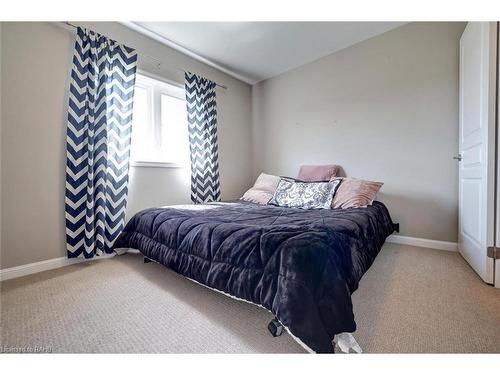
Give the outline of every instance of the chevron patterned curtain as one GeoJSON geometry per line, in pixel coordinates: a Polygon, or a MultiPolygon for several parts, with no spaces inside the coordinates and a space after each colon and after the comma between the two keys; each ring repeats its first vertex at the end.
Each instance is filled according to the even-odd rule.
{"type": "Polygon", "coordinates": [[[129,157],[135,77],[136,73],[137,55],[134,50],[89,30],[78,28],[75,44],[70,84],[67,130],[67,152],[65,206],[67,249],[68,258],[80,257],[91,258],[97,255],[112,252],[111,246],[123,227],[127,200],[129,157]]]}
{"type": "Polygon", "coordinates": [[[191,199],[193,203],[202,203],[216,201],[220,201],[220,190],[218,156],[217,123],[217,117],[215,83],[207,79],[186,71],[185,78],[185,87],[187,107],[191,162],[191,199]]]}

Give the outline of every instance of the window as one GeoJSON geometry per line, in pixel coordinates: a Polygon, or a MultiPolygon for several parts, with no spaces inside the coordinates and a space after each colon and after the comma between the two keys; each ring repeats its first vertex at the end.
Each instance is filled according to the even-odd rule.
{"type": "Polygon", "coordinates": [[[189,141],[186,106],[184,88],[173,85],[138,73],[136,79],[132,132],[131,155],[131,166],[189,166],[189,141]]]}

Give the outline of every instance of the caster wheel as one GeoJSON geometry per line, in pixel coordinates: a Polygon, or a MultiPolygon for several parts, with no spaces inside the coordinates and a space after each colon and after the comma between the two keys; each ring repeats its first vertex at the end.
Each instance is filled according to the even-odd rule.
{"type": "Polygon", "coordinates": [[[271,320],[268,325],[268,329],[272,336],[275,337],[276,337],[280,336],[283,332],[283,327],[276,318],[272,320],[271,320]]]}

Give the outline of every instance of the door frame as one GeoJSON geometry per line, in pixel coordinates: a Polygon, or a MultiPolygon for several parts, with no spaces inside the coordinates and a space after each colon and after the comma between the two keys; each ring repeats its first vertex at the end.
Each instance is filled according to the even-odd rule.
{"type": "MultiPolygon", "coordinates": [[[[500,133],[499,129],[500,109],[500,97],[499,93],[500,89],[500,77],[499,73],[500,65],[500,58],[499,60],[500,53],[499,46],[500,42],[499,38],[500,30],[500,22],[494,22],[496,28],[495,32],[496,32],[495,44],[496,52],[496,96],[495,120],[496,142],[495,146],[496,152],[495,154],[496,158],[495,162],[496,166],[495,191],[496,191],[495,198],[495,205],[494,224],[495,228],[494,233],[495,233],[494,244],[497,256],[500,251],[500,146],[500,133]]],[[[494,258],[493,275],[494,285],[496,288],[500,288],[500,258],[498,261],[494,258]]]]}

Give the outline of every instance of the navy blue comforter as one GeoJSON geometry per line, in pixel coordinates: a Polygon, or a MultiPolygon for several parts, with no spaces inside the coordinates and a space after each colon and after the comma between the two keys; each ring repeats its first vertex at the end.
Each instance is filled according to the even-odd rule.
{"type": "Polygon", "coordinates": [[[362,276],[370,267],[388,235],[393,232],[393,225],[387,209],[381,202],[375,202],[369,208],[324,210],[306,210],[266,206],[237,201],[236,202],[148,209],[138,213],[131,219],[115,243],[113,248],[131,248],[140,250],[144,255],[187,277],[236,297],[261,305],[272,312],[289,331],[315,352],[333,352],[332,340],[335,334],[343,332],[354,332],[356,328],[352,307],[351,294],[355,291],[362,276]]]}

